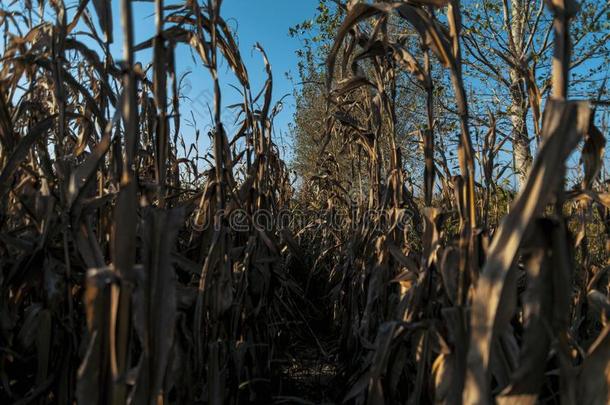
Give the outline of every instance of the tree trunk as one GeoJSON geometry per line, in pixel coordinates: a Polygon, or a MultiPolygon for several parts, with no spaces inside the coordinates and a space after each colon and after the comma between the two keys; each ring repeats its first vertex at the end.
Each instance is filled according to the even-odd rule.
{"type": "MultiPolygon", "coordinates": [[[[511,104],[509,112],[512,124],[513,155],[514,159],[515,173],[517,177],[519,190],[524,185],[532,164],[532,157],[526,120],[528,109],[528,103],[523,74],[519,69],[511,69],[510,74],[511,82],[510,96],[511,100],[511,104]]],[[[509,41],[514,60],[516,67],[520,64],[519,58],[523,50],[525,33],[524,28],[525,11],[523,0],[511,0],[511,15],[512,19],[510,29],[513,41],[509,41]]]]}
{"type": "Polygon", "coordinates": [[[513,82],[511,88],[511,99],[510,116],[512,124],[513,155],[514,157],[515,173],[517,177],[519,190],[525,183],[532,164],[532,156],[530,148],[530,143],[526,120],[528,108],[523,79],[517,72],[511,71],[511,78],[513,82]]]}

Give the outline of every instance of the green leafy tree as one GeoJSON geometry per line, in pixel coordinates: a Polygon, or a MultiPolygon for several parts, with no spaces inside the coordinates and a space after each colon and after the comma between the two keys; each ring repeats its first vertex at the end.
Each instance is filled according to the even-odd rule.
{"type": "MultiPolygon", "coordinates": [[[[319,164],[325,156],[320,156],[321,147],[323,143],[326,129],[324,120],[326,115],[325,76],[326,59],[345,12],[343,3],[326,0],[320,0],[314,17],[294,26],[290,30],[290,35],[301,39],[303,46],[297,53],[299,58],[298,71],[298,79],[294,79],[295,87],[296,111],[292,128],[294,151],[292,166],[299,179],[302,195],[310,195],[306,181],[324,174],[324,168],[319,164]]],[[[417,133],[425,125],[425,92],[405,72],[396,78],[395,95],[398,114],[396,126],[404,167],[410,178],[419,178],[423,168],[421,161],[422,141],[417,133]]],[[[365,166],[360,164],[363,158],[358,147],[339,139],[331,139],[326,147],[326,151],[341,152],[332,154],[346,157],[332,162],[343,176],[342,184],[348,192],[367,187],[369,174],[363,171],[365,166]]],[[[389,145],[380,145],[385,168],[389,167],[389,145]]],[[[395,36],[406,32],[407,28],[398,21],[392,27],[395,36]]],[[[365,118],[356,109],[353,113],[355,117],[365,118]]],[[[420,47],[416,42],[411,41],[413,46],[420,47]]],[[[412,189],[420,185],[414,184],[412,189]]]]}

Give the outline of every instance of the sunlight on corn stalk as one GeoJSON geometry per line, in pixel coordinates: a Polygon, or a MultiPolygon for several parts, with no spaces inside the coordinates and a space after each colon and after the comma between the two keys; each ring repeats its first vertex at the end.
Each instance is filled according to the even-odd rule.
{"type": "Polygon", "coordinates": [[[583,37],[578,13],[598,23],[610,5],[597,14],[571,0],[542,0],[526,9],[533,23],[514,10],[525,5],[519,0],[484,3],[484,10],[502,14],[512,49],[495,51],[506,67],[488,63],[471,23],[476,5],[456,0],[378,1],[321,1],[318,11],[332,6],[334,20],[316,37],[328,40],[322,65],[308,61],[315,80],[296,85],[295,131],[310,124],[306,139],[313,151],[303,172],[298,158],[279,147],[275,122],[284,104],[273,95],[282,72],[274,72],[264,44],[254,46],[259,66],[246,66],[235,30],[220,0],[149,1],[155,20],[153,37],[138,41],[134,1],[7,1],[0,5],[2,40],[0,72],[0,402],[22,404],[287,404],[338,403],[361,404],[463,404],[610,403],[610,193],[605,175],[607,81],[598,86],[598,98],[576,99],[569,90],[579,78],[572,72],[589,58],[575,52],[583,37]],[[520,111],[500,109],[491,101],[482,113],[472,77],[486,68],[499,77],[502,69],[511,69],[513,104],[525,109],[534,156],[528,164],[502,126],[520,111]],[[187,113],[181,50],[186,49],[213,87],[204,122],[187,113]],[[538,77],[526,50],[539,46],[549,50],[548,77],[538,77]],[[532,32],[543,23],[547,33],[516,46],[514,36],[527,25],[532,32]],[[230,89],[242,101],[227,108],[225,97],[230,89]],[[200,152],[199,136],[207,132],[209,149],[200,152]],[[505,185],[512,174],[522,182],[515,190],[505,185]],[[262,72],[261,86],[253,86],[254,68],[262,72]],[[298,108],[314,94],[309,110],[298,108]],[[232,123],[224,114],[226,108],[235,112],[232,123]],[[110,51],[118,45],[122,51],[120,58],[110,51]]]}

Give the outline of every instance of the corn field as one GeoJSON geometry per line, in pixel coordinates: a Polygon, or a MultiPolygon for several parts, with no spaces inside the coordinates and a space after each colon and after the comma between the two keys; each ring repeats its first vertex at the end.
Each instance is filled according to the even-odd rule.
{"type": "Polygon", "coordinates": [[[575,0],[547,0],[545,6],[553,18],[551,94],[544,98],[533,80],[527,84],[535,130],[536,154],[521,190],[499,202],[496,171],[501,146],[491,112],[481,149],[476,142],[464,78],[462,8],[459,0],[335,1],[342,17],[325,64],[322,129],[315,175],[295,181],[274,136],[274,120],[281,110],[273,99],[274,75],[262,44],[256,47],[267,78],[261,89],[253,87],[234,32],[222,15],[221,0],[170,2],[154,0],[155,36],[136,44],[132,0],[120,0],[122,60],[113,59],[109,47],[115,42],[111,1],[81,0],[68,7],[63,0],[13,2],[6,0],[0,6],[3,45],[0,63],[0,403],[5,404],[443,404],[610,404],[610,189],[601,179],[607,130],[596,117],[604,95],[592,100],[570,100],[571,22],[580,10],[575,0]],[[185,135],[177,47],[189,47],[214,84],[211,118],[209,164],[205,165],[185,135]],[[436,93],[438,74],[446,76],[456,108],[458,173],[444,176],[438,148],[436,93]],[[398,131],[397,77],[404,72],[425,92],[425,121],[417,135],[398,131]],[[408,188],[400,139],[406,136],[420,137],[421,193],[408,188]],[[223,86],[218,76],[222,66],[229,67],[242,101],[236,106],[238,123],[234,132],[223,118],[223,86]],[[566,181],[573,159],[578,159],[579,182],[566,181]],[[396,22],[408,27],[417,47],[396,32],[396,22]],[[347,185],[342,164],[346,159],[355,168],[347,185]],[[137,61],[136,52],[150,50],[151,61],[137,61]]]}

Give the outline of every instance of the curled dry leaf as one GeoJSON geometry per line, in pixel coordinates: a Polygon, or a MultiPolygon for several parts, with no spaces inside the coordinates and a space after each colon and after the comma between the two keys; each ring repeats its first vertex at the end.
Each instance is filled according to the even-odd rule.
{"type": "Polygon", "coordinates": [[[489,359],[496,320],[506,311],[501,301],[507,275],[515,259],[524,236],[532,221],[552,199],[558,185],[557,173],[563,173],[567,157],[578,142],[588,131],[590,120],[590,108],[586,103],[574,102],[548,101],[543,124],[543,143],[526,184],[514,202],[511,210],[503,220],[491,243],[488,256],[477,285],[473,302],[466,385],[464,391],[463,402],[471,404],[489,403],[489,359]]]}

